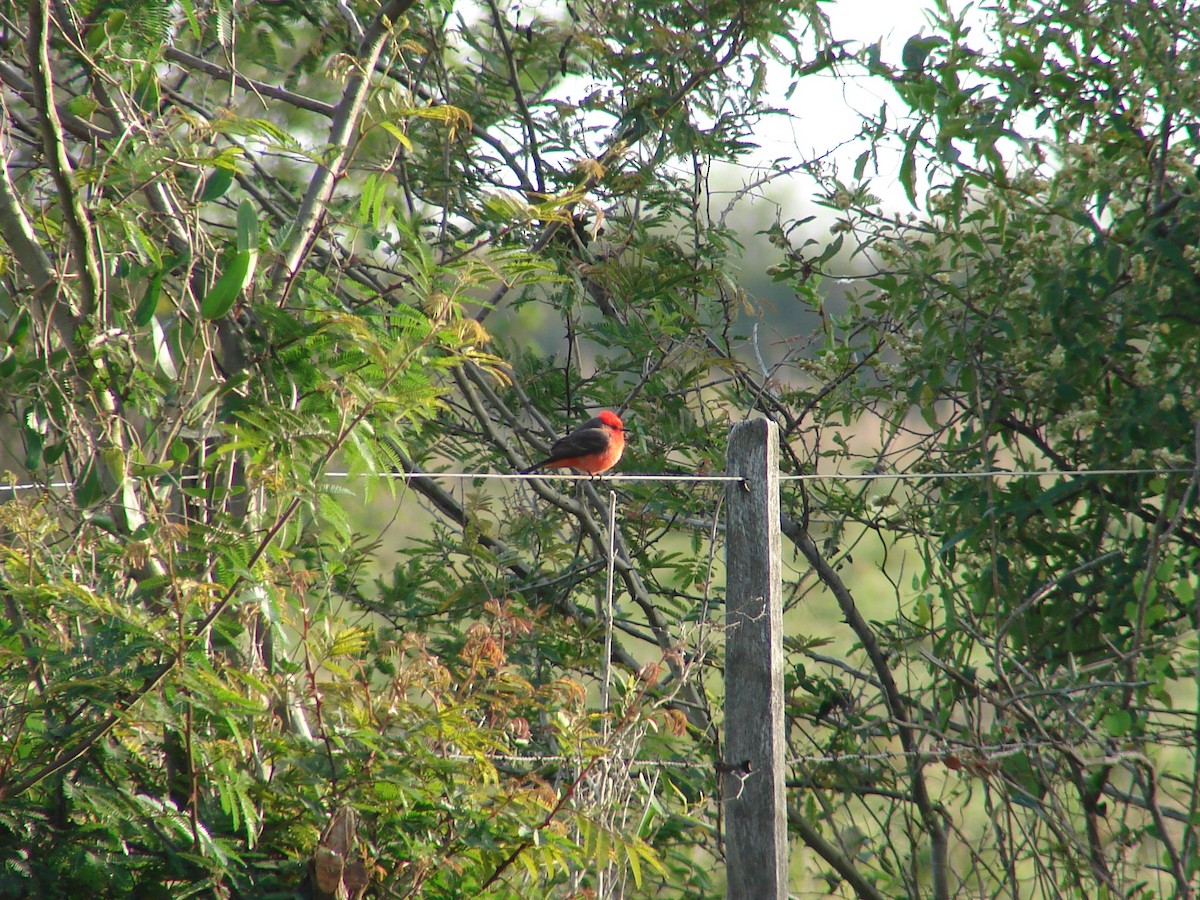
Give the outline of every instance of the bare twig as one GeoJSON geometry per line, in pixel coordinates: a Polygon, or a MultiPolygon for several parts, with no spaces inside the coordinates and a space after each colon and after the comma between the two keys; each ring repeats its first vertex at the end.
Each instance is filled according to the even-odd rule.
{"type": "Polygon", "coordinates": [[[51,16],[48,0],[32,0],[28,41],[32,80],[34,88],[33,103],[39,114],[43,144],[49,168],[57,190],[66,228],[75,252],[77,273],[79,278],[80,314],[87,317],[101,299],[102,281],[92,224],[73,179],[73,170],[65,148],[62,125],[55,102],[52,71],[49,54],[51,16]]]}
{"type": "Polygon", "coordinates": [[[218,79],[230,82],[262,96],[279,100],[296,108],[311,112],[332,119],[337,111],[336,106],[267,83],[251,79],[227,67],[216,64],[174,47],[169,46],[164,49],[164,58],[188,69],[199,71],[218,79]]]}
{"type": "Polygon", "coordinates": [[[416,0],[388,0],[368,27],[356,53],[355,66],[335,110],[325,142],[329,154],[316,168],[313,178],[297,212],[296,223],[288,235],[280,258],[273,271],[271,280],[281,300],[318,232],[334,187],[344,171],[347,160],[347,149],[363,111],[378,57],[382,51],[395,21],[411,8],[416,0]]]}
{"type": "Polygon", "coordinates": [[[871,627],[859,611],[853,596],[838,574],[825,560],[807,531],[797,522],[785,516],[782,522],[782,531],[800,551],[835,597],[844,617],[861,643],[883,688],[883,696],[903,748],[907,754],[909,775],[914,800],[930,839],[931,853],[931,871],[935,899],[950,900],[948,842],[941,812],[931,798],[918,754],[918,743],[914,729],[909,720],[908,702],[900,692],[891,671],[886,654],[880,646],[871,627]]]}

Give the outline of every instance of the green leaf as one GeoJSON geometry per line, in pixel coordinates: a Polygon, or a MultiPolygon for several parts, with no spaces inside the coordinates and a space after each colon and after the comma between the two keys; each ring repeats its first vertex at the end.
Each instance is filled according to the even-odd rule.
{"type": "Polygon", "coordinates": [[[25,338],[28,333],[31,322],[31,314],[28,308],[22,308],[18,314],[9,332],[8,343],[10,347],[17,347],[22,344],[25,338]]]}
{"type": "Polygon", "coordinates": [[[152,276],[145,293],[134,312],[132,319],[135,327],[145,327],[153,317],[158,305],[158,301],[161,293],[161,287],[165,272],[159,271],[152,276]]]}
{"type": "Polygon", "coordinates": [[[87,461],[85,469],[74,482],[73,491],[76,502],[83,508],[90,508],[100,501],[103,495],[98,468],[100,464],[95,456],[87,461]]]}
{"type": "Polygon", "coordinates": [[[518,859],[525,868],[529,878],[534,884],[538,883],[540,874],[540,868],[529,852],[524,851],[519,853],[518,859]]]}
{"type": "Polygon", "coordinates": [[[91,51],[97,51],[111,38],[121,32],[124,27],[126,19],[126,13],[122,10],[113,10],[104,21],[102,27],[89,29],[87,33],[86,46],[91,51]]]}
{"type": "Polygon", "coordinates": [[[43,461],[45,465],[50,466],[54,465],[62,456],[68,446],[68,443],[65,439],[54,444],[48,445],[43,449],[43,461]]]}
{"type": "Polygon", "coordinates": [[[1104,725],[1110,735],[1114,737],[1123,737],[1129,733],[1133,722],[1131,714],[1128,710],[1120,709],[1109,713],[1104,718],[1104,725]]]}
{"type": "Polygon", "coordinates": [[[919,138],[920,131],[918,126],[913,126],[906,140],[899,172],[899,178],[910,204],[916,207],[915,188],[916,149],[919,138]]]}
{"type": "Polygon", "coordinates": [[[171,444],[169,450],[170,459],[179,464],[186,462],[189,456],[189,449],[185,441],[177,438],[171,444]]]}
{"type": "Polygon", "coordinates": [[[26,452],[24,463],[25,467],[31,471],[40,468],[42,461],[42,452],[44,444],[44,438],[41,432],[27,427],[24,431],[26,452]]]}
{"type": "Polygon", "coordinates": [[[854,180],[857,181],[861,180],[867,164],[871,156],[871,150],[865,150],[857,157],[854,170],[854,180]]]}
{"type": "Polygon", "coordinates": [[[824,263],[833,258],[839,252],[843,245],[844,241],[844,234],[838,234],[836,238],[828,245],[820,255],[813,260],[814,265],[819,265],[824,263]]]}
{"type": "Polygon", "coordinates": [[[218,167],[210,174],[200,195],[200,202],[211,202],[223,196],[233,182],[235,172],[230,168],[218,167]]]}
{"type": "Polygon", "coordinates": [[[158,84],[156,67],[152,65],[147,65],[137,86],[134,93],[134,101],[143,111],[153,114],[157,113],[161,98],[158,84]]]}
{"type": "Polygon", "coordinates": [[[76,95],[66,102],[66,109],[72,114],[81,118],[86,118],[96,111],[99,107],[99,103],[94,98],[84,95],[76,95]]]}
{"type": "Polygon", "coordinates": [[[193,38],[198,41],[200,40],[202,35],[199,23],[196,14],[193,0],[182,0],[181,4],[189,23],[193,38]]]}
{"type": "Polygon", "coordinates": [[[639,848],[631,846],[626,846],[626,859],[629,865],[636,887],[640,888],[642,884],[642,877],[641,860],[639,857],[639,848]]]}
{"type": "Polygon", "coordinates": [[[259,245],[258,236],[258,222],[257,213],[253,205],[248,199],[244,199],[239,205],[237,213],[237,250],[241,252],[257,251],[259,245]]]}
{"type": "Polygon", "coordinates": [[[363,653],[369,644],[373,631],[369,628],[362,626],[348,628],[338,634],[334,639],[328,651],[329,655],[334,657],[341,656],[357,657],[363,653]]]}
{"type": "MultiPolygon", "coordinates": [[[[252,279],[257,260],[258,250],[239,250],[227,259],[227,263],[221,275],[201,303],[201,312],[204,318],[211,321],[227,314],[252,279]]],[[[239,243],[241,236],[239,223],[239,243]]]]}
{"type": "Polygon", "coordinates": [[[945,45],[947,42],[943,37],[933,36],[913,35],[907,42],[902,52],[902,63],[908,72],[915,72],[922,69],[929,54],[934,48],[945,45]]]}
{"type": "Polygon", "coordinates": [[[175,365],[164,329],[158,318],[151,316],[150,323],[152,331],[152,336],[155,360],[159,368],[168,379],[174,382],[178,377],[178,371],[175,365]]]}
{"type": "Polygon", "coordinates": [[[405,132],[392,123],[384,121],[379,123],[381,128],[395,139],[404,149],[410,153],[414,151],[414,147],[411,141],[405,132]]]}

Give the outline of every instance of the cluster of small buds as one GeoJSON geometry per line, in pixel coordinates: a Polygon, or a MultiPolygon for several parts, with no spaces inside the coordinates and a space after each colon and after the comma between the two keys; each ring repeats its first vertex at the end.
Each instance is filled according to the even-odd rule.
{"type": "Polygon", "coordinates": [[[1200,246],[1191,245],[1184,248],[1183,253],[1184,258],[1190,265],[1195,274],[1200,275],[1200,246]]]}
{"type": "Polygon", "coordinates": [[[1089,433],[1102,421],[1099,411],[1091,409],[1076,409],[1067,412],[1060,416],[1055,424],[1055,430],[1059,433],[1065,435],[1075,435],[1081,433],[1089,433]]]}

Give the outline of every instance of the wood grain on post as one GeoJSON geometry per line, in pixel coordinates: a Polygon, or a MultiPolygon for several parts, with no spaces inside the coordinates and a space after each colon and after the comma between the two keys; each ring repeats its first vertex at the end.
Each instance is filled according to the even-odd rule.
{"type": "Polygon", "coordinates": [[[726,501],[727,553],[724,759],[719,767],[723,781],[728,900],[784,900],[787,895],[788,850],[785,807],[780,513],[778,468],[779,448],[778,429],[774,423],[760,418],[733,427],[728,444],[728,473],[743,480],[728,484],[726,501]]]}

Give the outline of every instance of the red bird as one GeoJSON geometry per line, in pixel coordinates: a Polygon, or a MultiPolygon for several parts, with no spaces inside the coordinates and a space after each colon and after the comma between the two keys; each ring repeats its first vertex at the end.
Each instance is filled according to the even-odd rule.
{"type": "Polygon", "coordinates": [[[625,446],[625,430],[621,419],[613,412],[605,409],[597,416],[558,440],[553,445],[547,458],[523,470],[520,474],[527,474],[538,468],[571,468],[593,475],[601,473],[615,466],[621,457],[625,446]]]}

